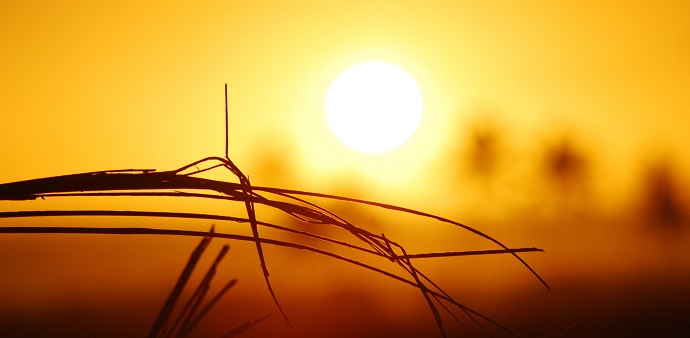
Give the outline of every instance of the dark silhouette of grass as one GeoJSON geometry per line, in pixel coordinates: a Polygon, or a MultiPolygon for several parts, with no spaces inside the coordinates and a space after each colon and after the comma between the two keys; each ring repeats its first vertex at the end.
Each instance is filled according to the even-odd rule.
{"type": "MultiPolygon", "coordinates": [[[[154,338],[159,336],[161,331],[164,329],[173,310],[181,294],[195,267],[209,243],[212,237],[204,237],[192,253],[183,271],[160,312],[154,323],[148,336],[150,338],[154,338]]],[[[213,228],[211,228],[211,232],[213,232],[213,228]]]]}
{"type": "MultiPolygon", "coordinates": [[[[149,333],[148,338],[169,338],[173,337],[180,338],[188,337],[194,329],[219,300],[237,283],[236,279],[230,280],[203,308],[199,309],[209,289],[218,265],[229,250],[229,245],[224,245],[204,277],[174,322],[170,322],[169,320],[193,271],[212,239],[212,236],[204,236],[192,253],[176,284],[159,313],[149,333]]],[[[258,319],[245,322],[222,337],[232,337],[245,331],[269,316],[269,314],[258,319]]],[[[214,227],[211,227],[209,234],[214,233],[214,227]]]]}
{"type": "Polygon", "coordinates": [[[256,319],[252,320],[246,322],[234,329],[220,337],[223,338],[233,338],[239,335],[247,330],[251,327],[261,322],[271,316],[268,314],[263,316],[256,319]]]}
{"type": "MultiPolygon", "coordinates": [[[[56,227],[0,227],[0,233],[46,233],[115,234],[127,235],[148,234],[203,237],[156,320],[149,336],[158,336],[162,329],[167,336],[177,329],[181,337],[188,335],[206,310],[199,310],[210,280],[215,272],[214,264],[176,321],[167,329],[166,324],[192,271],[210,238],[224,238],[255,243],[267,288],[283,317],[289,323],[288,317],[279,302],[270,282],[262,245],[273,245],[304,250],[324,255],[362,267],[418,288],[430,308],[442,336],[446,336],[438,305],[450,313],[461,325],[465,326],[447,305],[451,305],[459,309],[484,331],[477,319],[480,318],[513,335],[517,334],[486,316],[471,309],[456,301],[413,265],[414,259],[493,254],[511,254],[548,288],[547,284],[517,253],[543,251],[536,248],[510,248],[493,237],[464,224],[439,216],[408,208],[348,197],[296,190],[267,187],[252,186],[248,179],[228,157],[227,106],[227,89],[226,85],[226,157],[211,156],[173,170],[159,172],[152,169],[133,169],[90,172],[0,184],[0,200],[25,200],[77,196],[142,196],[217,199],[243,203],[246,210],[246,217],[192,213],[148,211],[88,210],[49,210],[0,212],[0,218],[63,216],[129,216],[189,218],[249,223],[253,236],[183,230],[138,228],[56,227]],[[384,234],[378,235],[366,230],[304,198],[322,198],[367,205],[415,215],[449,224],[485,239],[501,248],[493,250],[418,253],[408,254],[403,246],[387,238],[384,234]],[[410,278],[403,277],[336,253],[292,242],[260,237],[259,226],[295,233],[350,249],[385,258],[398,265],[410,278]],[[255,209],[256,203],[279,210],[304,222],[343,229],[363,245],[357,245],[344,241],[257,220],[255,209]],[[228,170],[238,178],[239,183],[220,181],[199,177],[201,173],[222,169],[228,170]]],[[[242,331],[238,329],[227,334],[232,336],[242,331]]],[[[221,252],[216,262],[226,253],[221,252]]]]}
{"type": "MultiPolygon", "coordinates": [[[[438,302],[447,310],[452,313],[441,301],[444,301],[460,309],[467,314],[480,318],[515,336],[519,335],[486,316],[456,301],[418,270],[414,269],[414,273],[422,277],[413,281],[367,264],[332,252],[296,243],[260,237],[259,241],[264,244],[303,250],[337,259],[375,272],[397,281],[419,288],[423,288],[438,302]],[[432,285],[437,290],[429,290],[422,280],[432,285]]],[[[50,234],[99,234],[122,235],[164,235],[194,237],[209,237],[243,241],[254,242],[254,238],[250,236],[222,233],[211,233],[199,231],[167,229],[143,228],[125,228],[69,227],[0,227],[0,233],[50,234]]],[[[521,248],[519,249],[497,250],[489,250],[489,254],[510,253],[514,251],[531,252],[543,251],[536,248],[521,248]]],[[[481,255],[483,251],[472,251],[470,252],[458,252],[458,254],[481,255]]],[[[405,260],[404,255],[397,257],[405,260]]],[[[0,214],[0,218],[5,216],[0,214]]],[[[407,262],[411,264],[408,258],[407,262]]]]}
{"type": "MultiPolygon", "coordinates": [[[[210,288],[210,283],[216,272],[217,266],[227,253],[229,246],[225,244],[213,263],[187,303],[170,329],[172,333],[179,326],[179,332],[178,336],[183,337],[187,336],[194,327],[193,320],[196,316],[198,312],[202,302],[210,288]]],[[[170,337],[171,333],[165,336],[170,337]]]]}

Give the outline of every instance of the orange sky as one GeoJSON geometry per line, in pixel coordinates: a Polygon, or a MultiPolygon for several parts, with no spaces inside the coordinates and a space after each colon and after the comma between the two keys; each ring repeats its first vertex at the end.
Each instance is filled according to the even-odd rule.
{"type": "MultiPolygon", "coordinates": [[[[351,195],[423,209],[475,225],[512,244],[544,247],[551,252],[530,257],[552,280],[571,275],[617,271],[624,275],[645,272],[672,253],[649,254],[649,261],[633,267],[618,262],[641,246],[655,253],[658,245],[635,237],[611,247],[618,235],[644,226],[627,218],[631,210],[646,213],[650,176],[659,168],[671,187],[674,200],[684,217],[690,197],[690,152],[686,145],[690,113],[690,2],[660,1],[641,4],[624,1],[524,1],[512,4],[496,1],[365,1],[329,2],[325,1],[178,2],[6,1],[0,4],[0,69],[1,159],[0,182],[87,171],[127,168],[173,169],[200,158],[224,152],[223,83],[229,83],[230,157],[256,184],[351,195]],[[353,153],[330,134],[323,115],[324,95],[333,78],[352,64],[368,60],[388,61],[406,70],[417,80],[425,99],[425,116],[419,131],[405,146],[383,156],[353,153]],[[550,171],[549,162],[563,153],[573,155],[570,169],[550,171]],[[558,270],[567,261],[577,272],[558,270]],[[592,250],[581,249],[585,241],[592,250]]],[[[407,227],[401,237],[427,236],[432,244],[434,235],[420,235],[407,227]]],[[[0,204],[0,210],[14,210],[18,204],[0,204]]],[[[526,285],[534,281],[517,268],[526,285]]]]}

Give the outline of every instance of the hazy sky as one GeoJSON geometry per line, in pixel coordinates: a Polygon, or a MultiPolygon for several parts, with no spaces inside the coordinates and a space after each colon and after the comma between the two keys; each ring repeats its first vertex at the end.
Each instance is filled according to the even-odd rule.
{"type": "MultiPolygon", "coordinates": [[[[352,195],[424,209],[475,224],[515,243],[546,248],[549,254],[532,259],[551,280],[572,282],[572,275],[598,284],[607,273],[634,276],[664,269],[674,262],[638,250],[640,242],[619,240],[629,230],[626,211],[670,198],[686,224],[690,198],[682,193],[690,186],[690,151],[686,145],[690,115],[690,1],[358,1],[205,1],[201,2],[149,1],[0,1],[0,159],[0,182],[99,170],[133,168],[173,169],[207,156],[224,154],[223,84],[229,84],[230,157],[257,184],[352,195]],[[371,60],[390,62],[406,70],[420,84],[425,110],[421,128],[405,146],[385,155],[358,154],[338,142],[329,131],[322,110],[328,87],[338,74],[355,63],[371,60]],[[663,199],[642,194],[648,181],[663,199]],[[644,177],[648,168],[661,168],[655,182],[644,177]]],[[[401,237],[435,244],[444,234],[407,231],[401,237]]],[[[513,265],[522,278],[534,282],[528,274],[513,265]]],[[[16,208],[18,204],[3,204],[1,208],[16,208]]]]}
{"type": "Polygon", "coordinates": [[[42,174],[134,166],[169,168],[223,150],[223,83],[230,84],[231,156],[242,166],[253,166],[253,155],[274,152],[310,176],[343,169],[353,172],[374,172],[374,180],[387,179],[395,167],[395,180],[419,180],[418,168],[466,138],[469,123],[482,111],[491,110],[520,143],[527,146],[560,131],[582,134],[609,157],[629,157],[659,146],[672,148],[683,139],[690,101],[690,45],[689,4],[681,0],[642,4],[625,2],[533,1],[519,3],[455,1],[351,1],[336,5],[328,1],[180,3],[162,2],[62,2],[52,3],[24,1],[1,4],[2,75],[0,110],[3,114],[2,157],[7,161],[1,177],[13,180],[42,174]],[[426,114],[420,133],[398,152],[377,158],[351,153],[330,135],[321,112],[326,89],[338,73],[356,62],[378,59],[396,64],[416,78],[424,94],[426,114]],[[406,166],[393,165],[405,160],[406,166]]]}

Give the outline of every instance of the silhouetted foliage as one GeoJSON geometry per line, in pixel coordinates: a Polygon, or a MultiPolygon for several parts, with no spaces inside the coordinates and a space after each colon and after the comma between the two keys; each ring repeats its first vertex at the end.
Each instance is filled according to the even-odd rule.
{"type": "Polygon", "coordinates": [[[541,158],[541,168],[548,198],[556,209],[557,212],[581,212],[587,210],[591,205],[587,203],[590,191],[589,190],[590,168],[591,164],[586,152],[571,138],[562,136],[559,140],[545,146],[541,158]]]}
{"type": "Polygon", "coordinates": [[[647,168],[644,178],[643,184],[642,209],[645,213],[647,222],[655,228],[672,231],[680,229],[687,219],[687,207],[682,200],[677,178],[672,165],[667,161],[660,161],[647,168]]]}
{"type": "Polygon", "coordinates": [[[472,123],[467,133],[468,138],[465,148],[459,153],[461,166],[472,175],[476,178],[489,179],[496,175],[500,169],[501,159],[505,150],[503,145],[504,137],[501,129],[498,123],[492,119],[484,117],[472,123]]]}
{"type": "Polygon", "coordinates": [[[582,186],[586,179],[588,174],[588,163],[583,151],[577,148],[572,140],[564,138],[558,142],[546,148],[544,159],[544,167],[547,177],[555,184],[564,189],[569,190],[576,186],[582,186]]]}
{"type": "Polygon", "coordinates": [[[490,175],[494,173],[496,169],[499,153],[498,146],[499,138],[498,134],[493,130],[489,129],[477,129],[472,132],[471,138],[470,153],[469,155],[471,168],[473,172],[482,175],[490,175]]]}

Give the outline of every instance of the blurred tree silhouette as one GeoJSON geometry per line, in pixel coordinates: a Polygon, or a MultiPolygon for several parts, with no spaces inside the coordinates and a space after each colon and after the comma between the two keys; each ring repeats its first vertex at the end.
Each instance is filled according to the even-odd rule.
{"type": "Polygon", "coordinates": [[[540,166],[547,188],[549,194],[558,209],[571,210],[579,205],[589,193],[590,166],[591,166],[589,158],[585,151],[571,137],[565,136],[561,136],[558,140],[544,147],[540,166]]]}
{"type": "Polygon", "coordinates": [[[500,152],[500,136],[494,126],[482,126],[473,130],[470,136],[469,155],[469,160],[468,164],[472,173],[485,177],[494,175],[498,169],[500,152]]]}
{"type": "Polygon", "coordinates": [[[469,124],[469,129],[466,124],[461,128],[469,130],[462,134],[469,136],[464,142],[465,146],[462,149],[459,154],[460,163],[464,171],[473,176],[472,179],[482,179],[491,180],[496,178],[500,173],[501,166],[507,150],[504,143],[505,133],[495,110],[485,108],[473,113],[475,116],[469,124]]]}
{"type": "Polygon", "coordinates": [[[573,141],[567,138],[564,138],[555,144],[546,148],[544,168],[548,178],[553,183],[565,190],[570,190],[574,187],[581,186],[587,176],[587,161],[583,152],[574,145],[573,141]]]}
{"type": "Polygon", "coordinates": [[[680,229],[687,220],[687,208],[681,196],[678,179],[674,169],[674,165],[667,160],[660,160],[647,167],[643,177],[643,183],[641,200],[642,204],[641,210],[644,214],[644,217],[647,224],[657,229],[664,231],[676,231],[680,229]]]}

